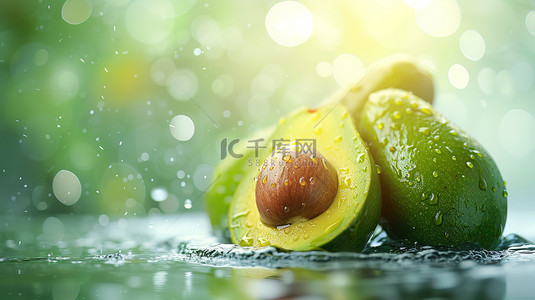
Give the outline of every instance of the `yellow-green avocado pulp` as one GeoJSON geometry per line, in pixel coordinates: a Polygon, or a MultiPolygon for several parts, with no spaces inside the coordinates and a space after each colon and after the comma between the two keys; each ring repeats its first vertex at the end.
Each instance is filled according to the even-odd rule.
{"type": "MultiPolygon", "coordinates": [[[[379,221],[381,206],[381,197],[378,177],[375,165],[368,149],[355,128],[345,108],[339,105],[334,107],[325,106],[315,110],[301,109],[285,119],[281,119],[279,127],[272,135],[272,139],[292,141],[316,140],[315,147],[336,170],[339,184],[336,196],[329,208],[318,216],[312,219],[299,221],[287,226],[272,227],[264,224],[261,220],[255,199],[255,180],[260,170],[257,166],[251,166],[235,192],[229,212],[229,225],[232,241],[242,246],[251,246],[255,247],[272,246],[290,250],[303,251],[318,249],[333,251],[359,251],[364,247],[379,221]]],[[[268,147],[259,152],[259,158],[270,159],[272,140],[267,140],[268,147]]]]}

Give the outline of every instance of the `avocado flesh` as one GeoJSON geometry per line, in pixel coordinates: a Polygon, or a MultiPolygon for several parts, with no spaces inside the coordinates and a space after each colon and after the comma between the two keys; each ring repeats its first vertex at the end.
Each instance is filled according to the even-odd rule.
{"type": "Polygon", "coordinates": [[[400,90],[384,90],[371,95],[362,112],[359,130],[363,137],[367,141],[375,161],[381,168],[380,180],[383,198],[382,215],[380,223],[391,238],[398,239],[406,239],[428,245],[439,246],[455,246],[468,242],[474,243],[484,248],[493,249],[497,246],[506,221],[507,203],[507,195],[505,184],[495,163],[483,147],[438,113],[427,103],[408,92],[400,90]]]}
{"type": "MultiPolygon", "coordinates": [[[[280,229],[262,224],[255,200],[255,179],[259,172],[259,167],[252,167],[246,172],[235,193],[228,216],[231,236],[234,243],[243,246],[275,246],[284,249],[302,251],[322,248],[331,251],[350,250],[359,251],[364,247],[376,226],[380,215],[381,200],[379,182],[376,168],[366,146],[355,129],[346,109],[340,105],[336,107],[325,106],[313,111],[306,109],[301,109],[281,122],[272,136],[275,139],[293,140],[298,139],[316,139],[316,149],[337,170],[339,185],[337,193],[330,207],[320,215],[310,220],[301,220],[280,229]]],[[[268,147],[260,152],[260,157],[269,159],[272,148],[268,147]]]]}
{"type": "Polygon", "coordinates": [[[237,158],[230,155],[223,159],[220,164],[216,167],[213,177],[212,176],[213,183],[206,192],[205,197],[205,205],[212,227],[214,233],[222,242],[230,241],[230,236],[228,230],[228,221],[227,216],[234,192],[247,170],[256,164],[256,160],[261,158],[255,156],[255,152],[254,148],[246,148],[251,145],[248,141],[262,138],[269,139],[276,127],[272,126],[252,134],[249,138],[241,140],[233,147],[235,153],[243,154],[242,158],[237,158]]]}

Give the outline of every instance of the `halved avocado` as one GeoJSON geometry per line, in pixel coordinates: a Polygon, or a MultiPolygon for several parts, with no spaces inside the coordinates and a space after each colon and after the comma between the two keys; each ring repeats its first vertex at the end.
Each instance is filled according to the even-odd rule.
{"type": "Polygon", "coordinates": [[[377,92],[371,95],[363,110],[359,127],[359,131],[368,143],[375,160],[382,170],[380,175],[383,200],[381,224],[390,237],[397,239],[406,239],[428,245],[437,246],[457,246],[468,242],[477,244],[488,249],[494,249],[498,244],[505,225],[507,210],[507,195],[505,183],[494,161],[481,145],[433,109],[430,104],[406,91],[390,89],[377,92]]]}
{"type": "Polygon", "coordinates": [[[232,198],[237,187],[247,170],[254,167],[257,163],[257,159],[254,148],[248,148],[249,144],[248,141],[262,138],[269,139],[275,129],[274,125],[259,131],[252,135],[248,138],[240,141],[233,147],[233,151],[238,154],[244,154],[239,158],[228,155],[216,168],[213,177],[213,183],[206,192],[205,197],[205,207],[211,222],[213,231],[216,236],[223,241],[230,241],[230,236],[228,230],[228,221],[227,217],[232,198]]]}
{"type": "MultiPolygon", "coordinates": [[[[274,139],[283,140],[312,139],[316,141],[315,150],[319,152],[335,171],[338,179],[338,187],[331,205],[322,213],[311,219],[302,218],[283,226],[274,226],[265,224],[257,206],[256,185],[261,168],[251,168],[246,174],[236,190],[229,212],[229,225],[232,241],[238,245],[259,247],[268,245],[290,250],[305,251],[319,248],[331,251],[360,251],[365,245],[378,223],[381,207],[381,197],[377,170],[367,147],[356,130],[345,108],[339,105],[334,107],[324,106],[316,110],[301,109],[285,119],[272,135],[274,139]]],[[[272,158],[272,149],[269,147],[260,152],[260,156],[268,160],[272,158]]]]}
{"type": "MultiPolygon", "coordinates": [[[[375,62],[358,83],[348,91],[344,91],[327,101],[331,105],[344,105],[348,110],[349,116],[353,117],[353,122],[358,123],[363,106],[371,93],[386,88],[396,88],[409,90],[429,102],[433,103],[434,89],[432,75],[421,63],[406,55],[392,55],[375,62]]],[[[243,153],[243,158],[227,157],[218,165],[213,176],[214,184],[206,191],[205,202],[206,208],[211,222],[214,234],[225,242],[229,240],[228,223],[227,218],[231,200],[235,191],[243,176],[249,168],[252,160],[256,165],[255,151],[251,148],[247,148],[248,140],[263,138],[269,141],[275,128],[271,126],[252,135],[253,138],[242,140],[236,145],[237,153],[243,153]]]]}

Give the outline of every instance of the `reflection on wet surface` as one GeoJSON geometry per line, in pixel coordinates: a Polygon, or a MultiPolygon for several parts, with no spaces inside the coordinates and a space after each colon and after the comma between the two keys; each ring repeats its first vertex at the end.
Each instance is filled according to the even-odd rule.
{"type": "Polygon", "coordinates": [[[378,232],[363,253],[289,252],[269,247],[260,249],[244,248],[228,244],[220,244],[210,234],[209,225],[202,214],[188,214],[180,216],[111,220],[103,226],[96,217],[64,216],[43,228],[44,220],[15,217],[4,217],[5,229],[2,234],[0,277],[4,278],[0,284],[0,298],[105,299],[179,299],[183,298],[204,299],[393,299],[409,298],[488,299],[529,298],[535,296],[535,290],[530,281],[535,271],[535,246],[515,235],[506,236],[498,251],[481,250],[467,245],[460,249],[441,249],[388,240],[384,233],[378,232]]]}

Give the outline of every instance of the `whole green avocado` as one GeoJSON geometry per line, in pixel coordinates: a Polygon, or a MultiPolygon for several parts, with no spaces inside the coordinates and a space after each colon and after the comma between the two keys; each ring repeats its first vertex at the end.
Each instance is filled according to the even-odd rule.
{"type": "Polygon", "coordinates": [[[360,133],[369,146],[375,161],[380,167],[380,180],[383,200],[382,213],[380,224],[391,238],[404,239],[432,246],[456,246],[469,242],[487,249],[494,249],[498,244],[506,222],[507,204],[507,195],[505,183],[494,161],[481,145],[433,109],[430,104],[404,90],[389,89],[373,93],[369,98],[364,107],[358,127],[360,133]]]}

